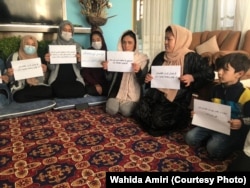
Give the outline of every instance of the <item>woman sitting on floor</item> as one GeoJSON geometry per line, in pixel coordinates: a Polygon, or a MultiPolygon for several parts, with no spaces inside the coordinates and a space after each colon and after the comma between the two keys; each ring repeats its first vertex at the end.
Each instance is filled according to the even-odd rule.
{"type": "Polygon", "coordinates": [[[170,131],[182,129],[188,126],[190,119],[190,113],[189,106],[194,90],[197,89],[214,80],[214,71],[209,65],[207,59],[202,57],[193,51],[189,50],[192,39],[192,33],[185,28],[177,25],[170,25],[165,30],[165,51],[160,52],[154,59],[150,68],[150,73],[147,74],[145,80],[147,91],[139,103],[135,112],[135,117],[145,131],[154,136],[160,136],[166,134],[170,131]],[[179,69],[179,90],[172,87],[166,88],[151,88],[151,82],[154,78],[151,72],[153,66],[166,66],[164,67],[173,66],[179,69]]]}
{"type": "Polygon", "coordinates": [[[60,23],[58,31],[57,40],[53,41],[51,45],[75,45],[77,53],[76,55],[77,63],[75,64],[64,62],[66,63],[56,64],[51,64],[50,61],[50,53],[46,53],[45,56],[45,60],[48,64],[48,67],[50,71],[50,75],[48,81],[48,82],[51,86],[53,91],[53,96],[57,98],[78,98],[83,97],[86,93],[85,84],[83,79],[80,73],[81,65],[80,60],[81,62],[81,50],[82,48],[79,43],[75,42],[73,38],[74,31],[74,27],[70,21],[65,20],[60,23]]]}
{"type": "MultiPolygon", "coordinates": [[[[127,51],[134,52],[134,61],[132,64],[132,72],[113,72],[107,71],[107,79],[111,80],[111,84],[110,89],[108,95],[108,99],[106,103],[106,112],[112,115],[119,113],[127,117],[132,115],[139,100],[142,95],[142,89],[143,81],[148,70],[148,56],[140,52],[138,48],[138,41],[136,35],[133,31],[129,30],[124,32],[121,37],[118,43],[118,51],[127,51]]],[[[104,70],[108,70],[108,60],[102,63],[104,70]]]]}
{"type": "Polygon", "coordinates": [[[24,102],[28,102],[46,99],[51,99],[52,97],[52,92],[51,88],[46,82],[45,76],[47,71],[47,65],[45,64],[41,64],[42,69],[44,74],[44,76],[19,80],[14,79],[14,74],[15,70],[13,70],[12,65],[12,61],[26,60],[29,59],[38,58],[37,50],[38,48],[38,42],[36,38],[34,36],[30,35],[25,35],[21,40],[20,47],[18,51],[10,55],[6,61],[7,73],[10,79],[10,88],[12,95],[14,101],[22,103],[24,102]]]}
{"type": "MultiPolygon", "coordinates": [[[[105,69],[104,71],[103,68],[93,68],[85,67],[81,69],[81,74],[85,82],[86,86],[87,94],[95,96],[107,96],[110,85],[110,82],[107,81],[105,73],[105,69]]],[[[104,50],[106,54],[107,48],[106,43],[103,36],[102,32],[98,30],[95,30],[91,32],[90,37],[91,47],[88,49],[93,50],[104,50]]]]}

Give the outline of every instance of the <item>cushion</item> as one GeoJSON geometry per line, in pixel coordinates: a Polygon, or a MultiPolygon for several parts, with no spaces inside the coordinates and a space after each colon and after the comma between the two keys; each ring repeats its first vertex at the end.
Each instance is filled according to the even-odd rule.
{"type": "Polygon", "coordinates": [[[53,108],[56,104],[54,100],[42,100],[40,101],[28,102],[22,103],[18,103],[14,101],[0,109],[0,120],[5,119],[18,117],[23,116],[30,115],[47,111],[53,108]]]}
{"type": "Polygon", "coordinates": [[[89,105],[87,106],[92,106],[102,104],[106,102],[107,98],[108,97],[102,96],[95,96],[87,95],[87,96],[80,98],[75,98],[67,99],[57,98],[55,99],[56,103],[56,105],[52,108],[55,110],[60,110],[71,109],[76,107],[76,105],[78,105],[86,103],[89,105]]]}
{"type": "Polygon", "coordinates": [[[250,79],[246,79],[244,80],[239,81],[246,87],[250,88],[250,79]]]}
{"type": "Polygon", "coordinates": [[[209,52],[214,53],[220,50],[217,43],[216,37],[214,34],[214,36],[210,38],[210,39],[205,42],[201,44],[196,47],[196,52],[201,55],[202,54],[206,52],[209,52]]]}
{"type": "Polygon", "coordinates": [[[45,100],[30,102],[22,103],[18,103],[14,101],[13,101],[8,105],[3,106],[5,107],[0,108],[0,120],[17,117],[30,115],[47,111],[52,109],[55,110],[60,110],[71,109],[76,107],[76,105],[80,105],[86,103],[88,107],[89,106],[93,106],[102,104],[106,102],[107,98],[108,97],[102,96],[95,96],[87,95],[87,96],[80,98],[63,99],[57,98],[53,100],[45,100]]]}

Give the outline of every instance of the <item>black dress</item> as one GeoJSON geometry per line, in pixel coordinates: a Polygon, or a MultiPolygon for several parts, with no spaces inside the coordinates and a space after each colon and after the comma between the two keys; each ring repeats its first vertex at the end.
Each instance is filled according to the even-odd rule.
{"type": "MultiPolygon", "coordinates": [[[[208,60],[195,53],[191,52],[185,55],[183,74],[192,74],[195,80],[189,87],[185,87],[182,83],[173,102],[169,101],[162,92],[155,88],[150,88],[150,82],[146,86],[146,93],[141,99],[135,111],[134,117],[140,124],[143,129],[150,134],[154,136],[158,136],[163,135],[173,130],[182,129],[186,127],[189,123],[191,119],[190,116],[191,116],[189,106],[192,98],[192,94],[201,87],[208,83],[212,82],[214,79],[214,72],[212,68],[208,64],[208,60]]],[[[151,66],[162,66],[164,59],[164,53],[166,52],[162,52],[157,55],[153,61],[151,66]]]]}
{"type": "Polygon", "coordinates": [[[60,64],[60,65],[57,78],[56,79],[51,85],[53,91],[53,95],[56,97],[61,98],[75,98],[82,97],[86,94],[86,90],[84,86],[81,82],[77,81],[76,80],[76,76],[74,72],[72,64],[60,64]]]}

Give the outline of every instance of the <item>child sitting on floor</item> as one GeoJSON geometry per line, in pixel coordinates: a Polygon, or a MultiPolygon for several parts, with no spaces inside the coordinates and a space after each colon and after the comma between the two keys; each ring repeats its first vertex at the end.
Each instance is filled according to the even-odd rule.
{"type": "Polygon", "coordinates": [[[247,121],[250,117],[250,90],[244,87],[240,81],[243,75],[247,72],[250,67],[250,62],[247,56],[243,54],[237,53],[232,53],[234,54],[229,54],[221,58],[216,62],[215,66],[218,72],[218,78],[220,83],[213,88],[212,95],[212,102],[218,103],[231,106],[231,120],[229,121],[231,130],[230,135],[223,134],[212,130],[201,127],[195,127],[187,132],[185,139],[188,145],[194,147],[198,147],[205,143],[206,144],[206,148],[210,156],[215,159],[223,160],[232,153],[237,150],[242,150],[246,136],[249,129],[249,120],[247,121]]]}

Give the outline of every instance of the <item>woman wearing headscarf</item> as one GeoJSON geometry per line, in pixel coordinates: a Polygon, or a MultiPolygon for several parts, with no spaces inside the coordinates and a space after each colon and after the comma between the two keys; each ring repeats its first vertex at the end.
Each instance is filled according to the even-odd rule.
{"type": "Polygon", "coordinates": [[[80,73],[81,65],[80,60],[81,62],[81,55],[80,57],[82,47],[72,38],[74,33],[74,28],[71,22],[66,20],[60,23],[58,30],[57,39],[53,41],[51,45],[75,45],[76,47],[77,54],[76,55],[77,60],[77,64],[73,64],[65,62],[66,63],[60,64],[50,64],[50,55],[49,53],[45,54],[45,60],[48,64],[48,67],[50,71],[50,75],[48,81],[52,88],[54,97],[59,98],[73,98],[82,97],[86,94],[85,85],[84,81],[80,73]]]}
{"type": "MultiPolygon", "coordinates": [[[[142,86],[144,82],[144,78],[148,71],[148,56],[138,51],[138,43],[136,35],[133,31],[129,30],[124,32],[120,39],[118,43],[118,51],[134,51],[134,61],[132,65],[133,72],[107,72],[107,79],[111,81],[111,85],[108,94],[108,99],[106,103],[106,112],[112,115],[119,113],[126,117],[130,116],[132,115],[137,104],[139,100],[142,95],[142,86]]],[[[108,62],[103,62],[103,68],[107,71],[108,62]]]]}
{"type": "Polygon", "coordinates": [[[9,84],[12,95],[14,101],[19,102],[28,102],[40,100],[45,99],[51,99],[52,97],[52,92],[51,88],[46,82],[47,65],[45,64],[41,64],[43,70],[44,76],[40,77],[26,79],[20,80],[15,80],[14,75],[14,71],[11,63],[12,61],[25,60],[29,59],[38,58],[37,50],[38,48],[38,42],[36,38],[34,36],[30,35],[26,35],[22,37],[19,49],[18,51],[10,55],[6,61],[7,73],[9,77],[9,84]]]}
{"type": "Polygon", "coordinates": [[[214,80],[214,72],[208,63],[208,59],[202,57],[196,53],[188,49],[192,40],[192,33],[185,28],[177,25],[169,25],[165,31],[165,51],[159,53],[152,62],[150,70],[145,79],[146,87],[146,93],[139,103],[135,112],[135,117],[145,131],[154,136],[164,135],[170,131],[187,127],[189,123],[191,114],[190,113],[189,107],[192,97],[192,93],[206,84],[214,80]],[[150,88],[151,79],[154,79],[151,73],[152,66],[180,66],[180,89],[156,88],[150,88]]]}
{"type": "MultiPolygon", "coordinates": [[[[85,82],[86,86],[87,94],[95,96],[101,96],[99,95],[106,96],[107,96],[108,90],[109,90],[110,82],[107,81],[105,74],[105,70],[102,69],[104,68],[91,68],[85,67],[81,69],[81,74],[85,82]]],[[[90,41],[91,47],[87,49],[94,50],[102,50],[107,51],[107,47],[102,32],[98,30],[95,30],[91,32],[90,37],[90,41]]]]}

